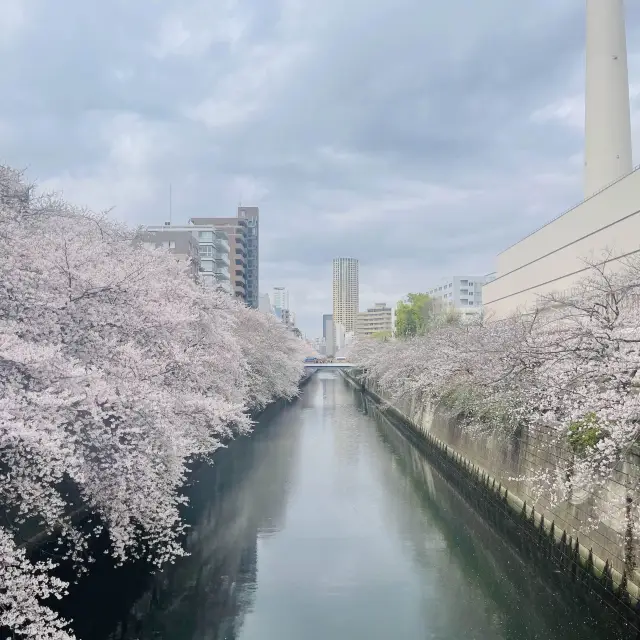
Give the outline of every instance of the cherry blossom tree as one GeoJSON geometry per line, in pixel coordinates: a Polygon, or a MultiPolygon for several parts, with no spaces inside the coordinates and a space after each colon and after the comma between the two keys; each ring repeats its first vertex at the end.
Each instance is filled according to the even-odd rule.
{"type": "MultiPolygon", "coordinates": [[[[604,491],[640,433],[640,382],[637,375],[640,368],[640,260],[621,260],[606,253],[600,260],[589,261],[587,274],[571,291],[541,297],[536,312],[496,322],[480,320],[476,323],[434,327],[423,336],[384,343],[365,341],[356,344],[349,357],[362,369],[365,379],[377,385],[394,401],[412,395],[455,415],[459,423],[471,433],[499,433],[508,437],[520,429],[543,430],[545,447],[562,446],[567,452],[566,459],[527,478],[536,496],[544,496],[552,504],[565,500],[576,490],[593,495],[604,491]]],[[[616,496],[611,495],[603,502],[620,512],[616,496]]],[[[639,514],[628,515],[636,529],[639,514]]],[[[612,514],[603,511],[598,516],[605,519],[612,514]]]]}
{"type": "Polygon", "coordinates": [[[181,492],[191,460],[209,455],[228,439],[251,428],[248,412],[265,406],[275,398],[295,396],[302,371],[300,346],[283,326],[222,293],[203,290],[189,279],[183,263],[164,250],[149,251],[136,241],[136,232],[103,216],[75,208],[53,196],[36,196],[15,171],[0,167],[0,471],[0,500],[9,524],[0,526],[0,624],[25,638],[69,638],[65,625],[41,602],[48,594],[63,595],[64,585],[50,576],[54,563],[32,564],[22,549],[15,547],[15,535],[26,522],[60,536],[66,555],[82,572],[90,561],[88,538],[106,529],[116,561],[142,556],[159,566],[182,555],[180,507],[187,501],[181,492]],[[84,509],[95,514],[93,529],[77,528],[73,515],[78,506],[75,493],[84,509]]]}

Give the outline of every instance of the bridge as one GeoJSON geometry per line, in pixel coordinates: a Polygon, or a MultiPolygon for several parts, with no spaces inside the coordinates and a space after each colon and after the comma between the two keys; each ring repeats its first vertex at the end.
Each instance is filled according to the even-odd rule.
{"type": "Polygon", "coordinates": [[[356,365],[346,362],[334,362],[332,363],[304,363],[304,367],[307,368],[352,368],[356,365]]]}

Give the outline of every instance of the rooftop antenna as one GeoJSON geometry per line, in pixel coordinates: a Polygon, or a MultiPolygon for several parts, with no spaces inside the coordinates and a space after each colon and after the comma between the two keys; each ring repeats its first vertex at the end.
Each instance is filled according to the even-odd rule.
{"type": "Polygon", "coordinates": [[[170,182],[169,189],[169,222],[171,226],[172,220],[172,186],[170,182]]]}

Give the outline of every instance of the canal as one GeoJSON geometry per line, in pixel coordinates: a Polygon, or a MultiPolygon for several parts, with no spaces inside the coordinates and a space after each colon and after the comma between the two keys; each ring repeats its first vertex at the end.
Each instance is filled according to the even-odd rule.
{"type": "Polygon", "coordinates": [[[192,527],[185,543],[190,555],[157,575],[131,578],[125,573],[82,581],[70,595],[79,638],[114,640],[328,640],[374,639],[415,640],[558,640],[615,638],[613,631],[589,620],[588,610],[541,578],[490,530],[410,442],[336,372],[319,371],[294,403],[264,416],[252,436],[240,438],[215,456],[215,465],[200,470],[190,492],[189,518],[192,527]]]}

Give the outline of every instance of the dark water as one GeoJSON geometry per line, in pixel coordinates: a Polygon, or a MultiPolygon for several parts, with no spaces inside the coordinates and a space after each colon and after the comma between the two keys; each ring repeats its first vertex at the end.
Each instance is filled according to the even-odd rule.
{"type": "Polygon", "coordinates": [[[216,465],[200,472],[198,484],[192,489],[191,530],[186,544],[191,555],[164,572],[150,578],[105,575],[74,594],[76,627],[80,638],[195,640],[323,640],[334,639],[561,640],[613,638],[612,633],[585,625],[586,613],[565,594],[554,592],[492,532],[429,465],[423,456],[336,373],[318,372],[298,401],[262,421],[251,438],[242,438],[216,455],[216,465]],[[100,588],[104,605],[95,607],[100,588]]]}

